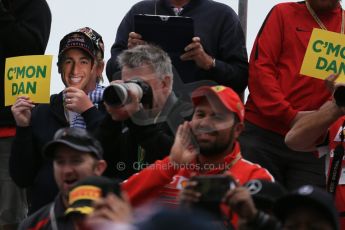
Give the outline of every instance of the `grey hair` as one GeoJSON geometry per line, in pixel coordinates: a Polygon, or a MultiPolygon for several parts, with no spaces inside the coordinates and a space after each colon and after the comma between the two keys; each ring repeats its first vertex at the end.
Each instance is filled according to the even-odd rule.
{"type": "Polygon", "coordinates": [[[140,67],[146,64],[152,67],[155,73],[161,78],[165,76],[169,76],[172,80],[173,75],[172,66],[171,60],[168,54],[159,47],[151,44],[147,44],[143,45],[138,45],[133,48],[125,50],[118,56],[117,61],[121,70],[125,66],[131,68],[135,68],[140,67]]]}

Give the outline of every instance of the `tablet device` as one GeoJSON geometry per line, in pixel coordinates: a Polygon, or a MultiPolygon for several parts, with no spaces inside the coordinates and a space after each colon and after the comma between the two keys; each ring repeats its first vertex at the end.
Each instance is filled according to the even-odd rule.
{"type": "Polygon", "coordinates": [[[191,43],[194,36],[194,28],[193,19],[189,17],[174,16],[156,15],[140,14],[134,16],[134,31],[142,36],[142,39],[150,43],[155,44],[159,46],[164,50],[169,53],[177,53],[181,54],[184,53],[184,49],[187,45],[191,43]]]}

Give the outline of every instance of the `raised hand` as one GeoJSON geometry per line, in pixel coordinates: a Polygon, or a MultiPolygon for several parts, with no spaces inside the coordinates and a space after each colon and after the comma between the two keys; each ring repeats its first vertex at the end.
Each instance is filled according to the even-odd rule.
{"type": "Polygon", "coordinates": [[[11,108],[12,113],[16,122],[17,126],[22,127],[26,127],[30,125],[31,115],[31,111],[35,106],[33,102],[33,101],[30,100],[28,96],[19,96],[14,104],[11,108]]]}
{"type": "Polygon", "coordinates": [[[332,93],[333,93],[336,87],[336,85],[335,81],[338,79],[339,75],[340,74],[332,74],[328,76],[325,80],[325,84],[328,90],[332,93]]]}
{"type": "Polygon", "coordinates": [[[195,158],[198,153],[198,149],[194,142],[193,141],[193,134],[192,134],[189,122],[185,121],[184,123],[180,125],[176,133],[175,140],[173,145],[171,149],[169,157],[172,162],[178,164],[187,164],[187,163],[191,162],[191,160],[195,158]]]}
{"type": "Polygon", "coordinates": [[[185,47],[185,53],[179,57],[184,61],[193,60],[196,64],[197,66],[205,70],[210,70],[213,66],[213,58],[205,52],[201,43],[201,41],[199,37],[193,37],[192,41],[189,45],[185,47]]]}
{"type": "Polygon", "coordinates": [[[64,92],[65,98],[64,96],[65,107],[69,110],[80,114],[84,112],[90,108],[94,106],[87,94],[82,90],[74,87],[69,87],[65,89],[64,92]]]}
{"type": "Polygon", "coordinates": [[[130,32],[129,34],[128,43],[127,45],[129,49],[130,49],[138,45],[142,45],[147,43],[143,40],[142,41],[142,36],[139,34],[134,32],[130,32]]]}
{"type": "Polygon", "coordinates": [[[228,191],[225,196],[223,200],[230,208],[231,209],[238,214],[241,219],[250,220],[254,218],[258,211],[255,206],[254,202],[249,191],[246,187],[239,186],[235,188],[228,191]]]}

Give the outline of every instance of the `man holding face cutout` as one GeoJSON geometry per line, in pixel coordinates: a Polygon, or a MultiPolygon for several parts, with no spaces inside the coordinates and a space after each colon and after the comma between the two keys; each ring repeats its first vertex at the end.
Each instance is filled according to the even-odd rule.
{"type": "Polygon", "coordinates": [[[60,42],[58,61],[59,72],[66,87],[66,89],[56,95],[52,95],[50,99],[50,104],[35,105],[28,96],[20,96],[12,107],[12,112],[16,122],[16,135],[12,146],[10,164],[10,169],[11,175],[18,185],[25,188],[30,187],[32,196],[30,212],[34,211],[53,200],[58,191],[53,177],[52,162],[46,159],[42,158],[41,153],[43,146],[53,138],[55,132],[62,127],[74,127],[83,128],[91,131],[95,129],[103,118],[105,111],[102,105],[102,101],[103,88],[98,84],[100,80],[104,65],[103,59],[104,55],[104,46],[101,36],[91,28],[85,27],[66,35],[60,42]]]}

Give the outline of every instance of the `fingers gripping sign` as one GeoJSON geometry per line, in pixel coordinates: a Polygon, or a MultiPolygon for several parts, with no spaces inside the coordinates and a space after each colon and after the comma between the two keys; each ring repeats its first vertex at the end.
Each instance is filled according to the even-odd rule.
{"type": "Polygon", "coordinates": [[[28,96],[19,96],[14,104],[11,108],[12,113],[16,122],[17,126],[22,127],[26,127],[30,125],[31,115],[31,111],[35,106],[28,96]]]}

